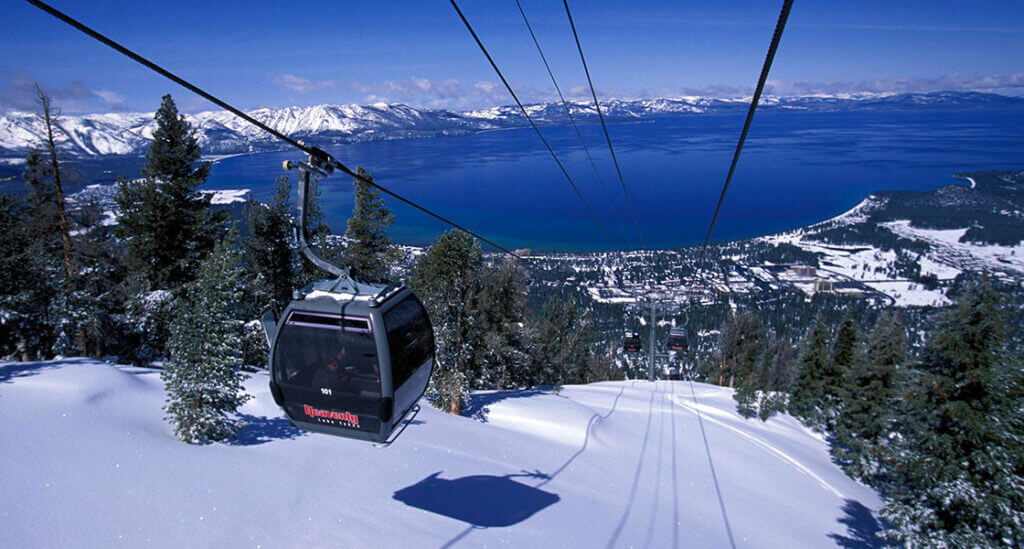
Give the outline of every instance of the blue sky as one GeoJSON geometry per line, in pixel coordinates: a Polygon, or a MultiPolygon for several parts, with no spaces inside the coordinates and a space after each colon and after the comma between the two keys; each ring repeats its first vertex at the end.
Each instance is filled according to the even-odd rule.
{"type": "MultiPolygon", "coordinates": [[[[335,103],[403,102],[414,106],[466,109],[512,102],[449,4],[441,0],[418,2],[305,2],[52,0],[53,5],[232,103],[245,109],[335,103]]],[[[777,94],[968,89],[1024,95],[1024,2],[884,1],[820,2],[796,1],[771,77],[772,91],[777,94]]],[[[708,1],[678,2],[575,0],[570,4],[600,97],[630,98],[687,95],[741,96],[752,91],[782,1],[708,1]]],[[[33,108],[31,85],[38,80],[67,112],[146,111],[155,109],[162,93],[172,92],[183,111],[205,110],[212,106],[22,1],[1,0],[8,24],[0,37],[0,111],[33,108]]],[[[464,0],[459,4],[524,101],[551,100],[555,94],[513,0],[464,0]]],[[[583,98],[585,80],[560,0],[521,0],[563,89],[583,98]]]]}

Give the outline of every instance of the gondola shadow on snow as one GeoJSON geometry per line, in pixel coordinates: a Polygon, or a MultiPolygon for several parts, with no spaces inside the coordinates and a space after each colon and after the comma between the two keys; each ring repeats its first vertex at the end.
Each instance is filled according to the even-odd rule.
{"type": "Polygon", "coordinates": [[[558,495],[515,481],[513,477],[522,477],[546,479],[548,475],[538,472],[497,476],[489,475],[477,475],[451,479],[441,478],[439,471],[410,486],[400,489],[394,493],[393,498],[410,506],[458,520],[479,528],[494,527],[507,527],[521,522],[561,500],[558,495]]]}
{"type": "Polygon", "coordinates": [[[850,549],[873,549],[891,547],[890,543],[878,537],[878,533],[885,528],[886,524],[877,520],[871,510],[859,502],[847,499],[843,507],[844,516],[839,519],[840,523],[846,525],[847,529],[846,535],[833,533],[828,535],[838,546],[850,549]]]}
{"type": "Polygon", "coordinates": [[[242,446],[247,446],[263,444],[274,440],[287,439],[294,439],[305,435],[306,433],[292,424],[285,416],[276,417],[256,416],[248,414],[239,414],[239,419],[246,424],[237,434],[232,444],[242,446]]]}

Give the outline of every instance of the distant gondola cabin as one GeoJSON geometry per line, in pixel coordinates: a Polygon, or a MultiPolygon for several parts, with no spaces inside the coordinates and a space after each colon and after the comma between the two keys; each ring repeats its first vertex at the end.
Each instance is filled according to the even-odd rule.
{"type": "Polygon", "coordinates": [[[627,332],[624,340],[623,347],[624,351],[632,352],[642,351],[642,343],[639,334],[632,332],[627,332]]]}
{"type": "Polygon", "coordinates": [[[677,351],[686,351],[688,348],[688,339],[687,332],[682,329],[672,329],[669,335],[667,345],[670,350],[677,351]]]}

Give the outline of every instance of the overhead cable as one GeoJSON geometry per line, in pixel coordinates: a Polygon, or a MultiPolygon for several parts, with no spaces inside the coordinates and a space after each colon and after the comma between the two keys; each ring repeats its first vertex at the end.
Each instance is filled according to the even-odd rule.
{"type": "Polygon", "coordinates": [[[525,117],[537,134],[592,219],[606,239],[611,244],[610,237],[575,183],[570,176],[562,163],[559,159],[514,91],[498,67],[496,63],[484,45],[461,10],[455,0],[450,0],[451,4],[500,79],[518,106],[525,117]]]}
{"type": "Polygon", "coordinates": [[[619,211],[614,205],[606,184],[602,177],[582,136],[570,107],[559,86],[551,68],[520,2],[520,0],[515,0],[526,26],[553,84],[556,91],[573,127],[575,132],[592,168],[610,208],[614,213],[621,229],[622,223],[619,211]]]}
{"type": "Polygon", "coordinates": [[[646,248],[634,207],[632,201],[625,184],[620,167],[612,145],[603,114],[600,107],[584,55],[581,47],[579,38],[566,0],[562,0],[569,20],[577,47],[585,72],[595,105],[616,171],[634,223],[641,247],[646,248]]]}
{"type": "Polygon", "coordinates": [[[712,219],[698,259],[698,270],[702,263],[716,222],[723,204],[733,176],[756,109],[760,99],[787,21],[794,0],[784,0],[774,32],[760,75],[742,130],[735,152],[712,219]]]}

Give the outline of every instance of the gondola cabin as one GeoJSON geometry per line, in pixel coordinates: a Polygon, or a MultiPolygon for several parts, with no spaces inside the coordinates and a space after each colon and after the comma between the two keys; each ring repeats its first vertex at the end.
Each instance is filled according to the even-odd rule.
{"type": "Polygon", "coordinates": [[[274,399],[295,425],[303,429],[376,442],[385,442],[425,392],[434,363],[435,345],[429,317],[418,298],[405,286],[370,287],[377,291],[337,292],[328,279],[309,286],[290,303],[279,320],[265,314],[264,323],[270,345],[270,386],[274,399]]]}
{"type": "Polygon", "coordinates": [[[642,347],[642,343],[639,334],[632,332],[627,332],[624,339],[623,347],[624,351],[633,352],[641,351],[642,347]]]}
{"type": "Polygon", "coordinates": [[[687,332],[682,329],[671,329],[669,335],[667,345],[670,350],[677,351],[686,351],[688,348],[688,339],[687,332]]]}

